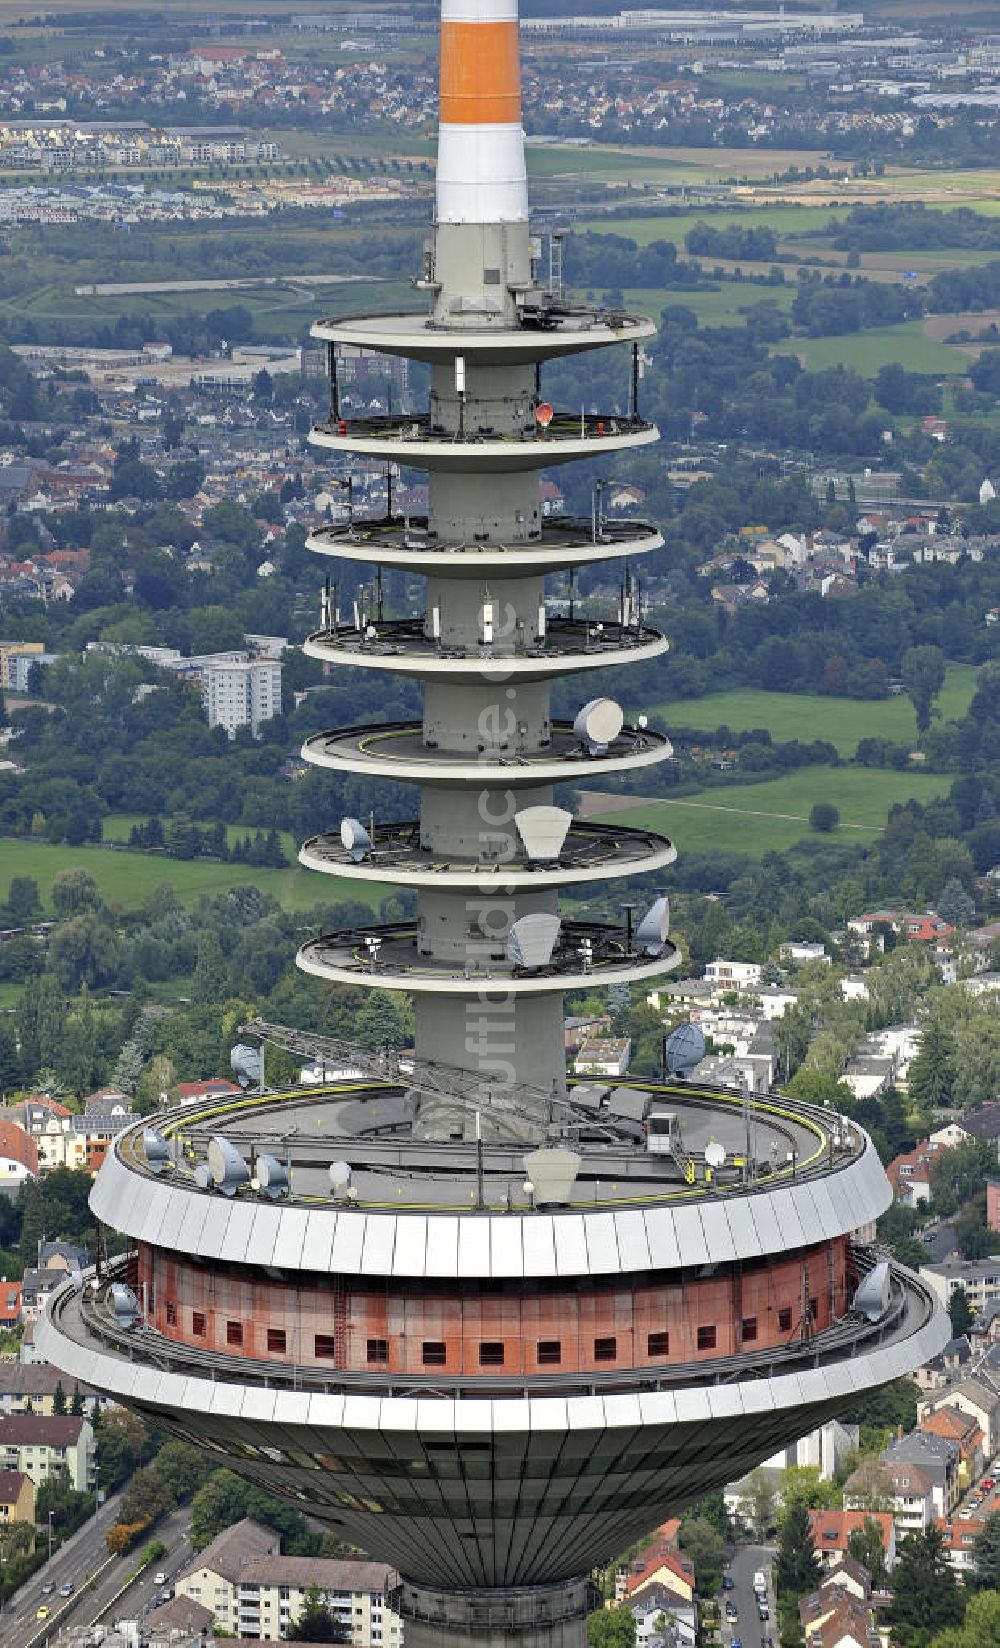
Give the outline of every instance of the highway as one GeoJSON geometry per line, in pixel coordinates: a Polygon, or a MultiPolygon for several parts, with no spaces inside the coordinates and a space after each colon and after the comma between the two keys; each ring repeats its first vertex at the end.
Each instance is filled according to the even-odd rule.
{"type": "Polygon", "coordinates": [[[189,1558],[191,1550],[187,1537],[189,1511],[186,1506],[170,1514],[124,1557],[109,1559],[104,1534],[116,1517],[121,1495],[115,1495],[16,1593],[0,1614],[0,1640],[5,1648],[39,1648],[62,1626],[88,1624],[102,1618],[134,1618],[153,1605],[160,1587],[153,1584],[153,1572],[162,1569],[172,1577],[189,1558]],[[162,1540],[169,1554],[129,1584],[142,1548],[152,1539],[162,1540]],[[58,1596],[59,1587],[72,1583],[74,1590],[70,1600],[58,1596]],[[38,1607],[48,1605],[50,1616],[44,1621],[37,1619],[38,1607]],[[44,1594],[43,1585],[53,1584],[53,1592],[44,1594]],[[97,1575],[93,1590],[88,1582],[97,1575]]]}

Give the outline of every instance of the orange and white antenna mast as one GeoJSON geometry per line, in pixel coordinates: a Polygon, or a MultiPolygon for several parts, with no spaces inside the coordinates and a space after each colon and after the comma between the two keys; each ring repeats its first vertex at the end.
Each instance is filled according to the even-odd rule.
{"type": "Polygon", "coordinates": [[[436,199],[438,224],[470,224],[527,223],[528,210],[522,121],[517,0],[442,0],[439,137],[436,199]]]}

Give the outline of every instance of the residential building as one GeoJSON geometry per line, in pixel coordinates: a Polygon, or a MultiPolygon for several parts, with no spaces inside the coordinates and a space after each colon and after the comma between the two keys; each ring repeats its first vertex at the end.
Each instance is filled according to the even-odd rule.
{"type": "Polygon", "coordinates": [[[925,1478],[930,1485],[934,1513],[938,1516],[948,1516],[960,1498],[960,1448],[950,1437],[918,1429],[892,1440],[882,1452],[881,1459],[892,1472],[900,1466],[920,1474],[916,1485],[920,1489],[920,1478],[925,1478]]]}
{"type": "Polygon", "coordinates": [[[5,1277],[0,1283],[0,1328],[8,1330],[17,1327],[21,1320],[21,1284],[17,1281],[8,1281],[5,1277]]]}
{"type": "Polygon", "coordinates": [[[799,966],[818,961],[830,966],[831,958],[826,952],[824,944],[820,942],[801,942],[791,941],[782,945],[779,952],[780,959],[799,966]]]}
{"type": "Polygon", "coordinates": [[[985,1519],[979,1516],[961,1515],[953,1519],[939,1519],[935,1524],[941,1536],[943,1547],[950,1563],[960,1577],[967,1575],[975,1566],[975,1550],[976,1540],[985,1527],[985,1519]]]}
{"type": "Polygon", "coordinates": [[[35,1485],[30,1476],[23,1471],[0,1469],[0,1527],[16,1522],[35,1523],[35,1485]]]}
{"type": "Polygon", "coordinates": [[[959,1409],[946,1405],[932,1411],[919,1422],[918,1430],[945,1439],[955,1444],[959,1451],[958,1477],[961,1494],[981,1475],[983,1469],[985,1436],[976,1419],[959,1409]]]}
{"type": "Polygon", "coordinates": [[[718,990],[729,992],[755,991],[761,982],[762,969],[760,965],[717,959],[705,965],[705,979],[718,990]]]}
{"type": "Polygon", "coordinates": [[[953,1294],[960,1286],[965,1292],[973,1311],[977,1313],[993,1302],[1000,1299],[1000,1254],[984,1260],[956,1260],[924,1265],[921,1269],[921,1276],[935,1291],[946,1308],[953,1294]]]}
{"type": "Polygon", "coordinates": [[[0,1415],[22,1414],[28,1412],[44,1416],[52,1415],[57,1388],[61,1385],[68,1404],[78,1390],[86,1414],[91,1416],[96,1407],[108,1407],[108,1399],[88,1386],[80,1386],[49,1363],[41,1362],[23,1363],[18,1359],[0,1361],[0,1415]]]}
{"type": "Polygon", "coordinates": [[[51,1416],[24,1413],[0,1418],[0,1468],[24,1472],[30,1476],[37,1489],[51,1472],[66,1466],[72,1488],[85,1492],[92,1484],[93,1430],[87,1417],[51,1416]]]}
{"type": "Polygon", "coordinates": [[[989,1229],[1000,1234],[1000,1180],[992,1180],[987,1181],[986,1194],[986,1224],[989,1229]]]}
{"type": "Polygon", "coordinates": [[[951,936],[955,929],[934,912],[915,912],[888,909],[870,912],[848,922],[848,928],[865,936],[875,935],[880,927],[890,927],[898,936],[910,941],[937,941],[951,936]]]}
{"type": "Polygon", "coordinates": [[[245,1639],[280,1639],[302,1611],[308,1590],[315,1585],[333,1616],[351,1629],[353,1648],[400,1648],[403,1633],[401,1621],[388,1604],[387,1595],[398,1581],[395,1571],[383,1564],[364,1561],[281,1556],[278,1535],[249,1518],[222,1532],[192,1560],[175,1582],[175,1599],[183,1597],[211,1609],[215,1627],[245,1639]]]}
{"type": "Polygon", "coordinates": [[[22,1280],[21,1318],[26,1322],[37,1322],[51,1294],[66,1281],[66,1271],[61,1267],[50,1269],[41,1269],[30,1267],[25,1270],[22,1280]]]}
{"type": "Polygon", "coordinates": [[[0,1191],[13,1195],[27,1179],[38,1173],[38,1152],[35,1143],[22,1127],[13,1121],[0,1120],[0,1191]]]}
{"type": "Polygon", "coordinates": [[[604,1076],[610,1078],[619,1078],[627,1074],[632,1050],[631,1038],[613,1038],[589,1039],[583,1043],[574,1061],[574,1071],[575,1075],[604,1076]]]}
{"type": "Polygon", "coordinates": [[[240,729],[249,727],[254,737],[258,735],[261,725],[281,711],[281,663],[272,659],[250,659],[245,657],[239,661],[229,661],[205,665],[201,671],[201,684],[209,727],[222,726],[232,740],[240,729]]]}
{"type": "Polygon", "coordinates": [[[238,1085],[224,1078],[191,1081],[179,1083],[175,1089],[179,1102],[184,1105],[192,1104],[205,1099],[227,1098],[239,1095],[241,1090],[238,1085]]]}
{"type": "Polygon", "coordinates": [[[7,691],[24,691],[24,687],[20,685],[21,674],[17,666],[26,659],[25,669],[33,662],[41,658],[45,652],[44,642],[39,641],[1,641],[0,646],[0,687],[7,691]]]}
{"type": "Polygon", "coordinates": [[[941,1353],[917,1369],[912,1376],[915,1382],[924,1390],[938,1390],[952,1381],[961,1377],[963,1371],[971,1362],[973,1353],[970,1339],[966,1334],[951,1339],[941,1353]]]}
{"type": "Polygon", "coordinates": [[[1000,1450],[1000,1376],[985,1363],[985,1357],[973,1370],[957,1381],[932,1394],[918,1404],[919,1420],[943,1405],[956,1408],[975,1419],[985,1437],[984,1450],[986,1458],[992,1460],[1000,1450]]]}
{"type": "Polygon", "coordinates": [[[866,1519],[874,1522],[881,1533],[887,1568],[890,1572],[896,1562],[896,1539],[894,1519],[890,1512],[876,1512],[864,1510],[838,1510],[814,1509],[809,1512],[810,1526],[815,1547],[824,1569],[828,1571],[839,1563],[848,1554],[848,1540],[851,1533],[863,1529],[866,1519]]]}
{"type": "Polygon", "coordinates": [[[885,1169],[893,1189],[895,1200],[905,1206],[915,1207],[930,1200],[932,1187],[932,1170],[935,1157],[940,1154],[943,1147],[929,1138],[918,1142],[914,1149],[897,1156],[885,1169]]]}

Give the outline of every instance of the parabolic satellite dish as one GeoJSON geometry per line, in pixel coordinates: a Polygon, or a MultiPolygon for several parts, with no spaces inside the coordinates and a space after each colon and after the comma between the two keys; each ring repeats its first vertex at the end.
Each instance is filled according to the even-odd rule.
{"type": "Polygon", "coordinates": [[[624,712],[617,702],[609,698],[595,698],[582,706],[574,719],[574,734],[591,756],[606,754],[608,746],[620,735],[624,722],[624,712]]]}
{"type": "Polygon", "coordinates": [[[707,1143],[704,1154],[706,1163],[715,1170],[721,1167],[726,1160],[726,1152],[723,1146],[713,1138],[707,1143]]]}
{"type": "Polygon", "coordinates": [[[371,849],[371,839],[367,830],[357,819],[346,817],[341,821],[340,831],[343,847],[354,862],[360,863],[371,849]]]}
{"type": "Polygon", "coordinates": [[[673,1074],[685,1076],[689,1074],[705,1055],[706,1044],[704,1034],[697,1025],[688,1023],[678,1026],[668,1037],[666,1045],[666,1061],[668,1070],[673,1074]]]}

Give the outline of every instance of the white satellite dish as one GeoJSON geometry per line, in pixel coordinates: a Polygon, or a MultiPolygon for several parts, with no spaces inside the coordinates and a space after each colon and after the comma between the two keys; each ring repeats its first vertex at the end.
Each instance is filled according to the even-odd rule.
{"type": "Polygon", "coordinates": [[[624,712],[617,702],[609,698],[595,698],[582,706],[574,719],[574,734],[590,755],[595,756],[605,754],[609,745],[620,735],[624,722],[624,712]]]}
{"type": "Polygon", "coordinates": [[[355,863],[360,863],[371,850],[371,838],[364,826],[355,818],[346,817],[341,821],[340,830],[342,843],[345,850],[355,863]]]}
{"type": "Polygon", "coordinates": [[[558,916],[542,913],[532,913],[522,917],[511,926],[506,943],[507,958],[514,964],[530,970],[546,966],[550,960],[560,933],[561,925],[558,916]]]}
{"type": "Polygon", "coordinates": [[[269,1154],[260,1154],[257,1159],[258,1186],[261,1194],[271,1200],[277,1200],[289,1191],[288,1172],[285,1165],[269,1154]]]}
{"type": "Polygon", "coordinates": [[[661,895],[656,898],[643,915],[635,932],[635,945],[651,956],[660,955],[668,937],[670,922],[669,901],[666,896],[661,895]]]}
{"type": "Polygon", "coordinates": [[[240,1185],[250,1183],[250,1171],[247,1163],[235,1145],[221,1135],[213,1135],[208,1143],[207,1162],[212,1181],[217,1189],[228,1198],[234,1196],[240,1185]]]}
{"type": "Polygon", "coordinates": [[[328,1172],[331,1188],[335,1196],[344,1195],[350,1187],[352,1176],[352,1170],[350,1164],[344,1160],[339,1160],[330,1164],[328,1172]]]}
{"type": "Polygon", "coordinates": [[[148,1128],[143,1131],[143,1147],[148,1168],[153,1172],[159,1174],[170,1164],[170,1157],[169,1148],[165,1139],[154,1129],[148,1128]]]}
{"type": "Polygon", "coordinates": [[[540,805],[523,809],[515,814],[514,823],[529,859],[533,861],[545,862],[558,859],[573,817],[568,811],[554,806],[540,805]]]}
{"type": "Polygon", "coordinates": [[[726,1152],[723,1146],[712,1137],[706,1146],[704,1154],[706,1163],[712,1168],[716,1170],[722,1166],[726,1159],[726,1152]]]}

